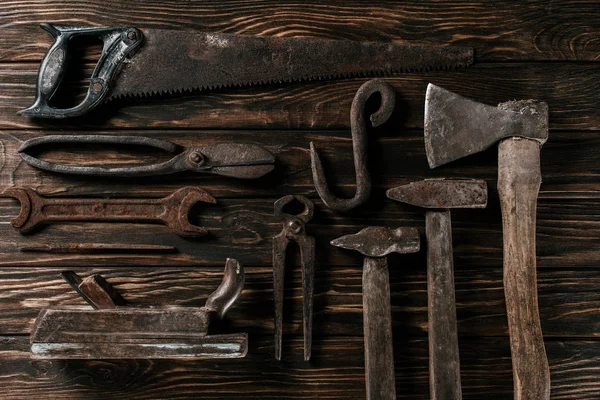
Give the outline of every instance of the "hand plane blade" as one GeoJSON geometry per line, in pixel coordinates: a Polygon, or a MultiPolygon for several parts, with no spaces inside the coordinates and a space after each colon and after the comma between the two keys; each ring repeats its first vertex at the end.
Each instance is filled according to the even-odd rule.
{"type": "Polygon", "coordinates": [[[366,42],[310,38],[293,38],[135,28],[131,27],[77,27],[42,24],[43,28],[55,37],[55,42],[42,62],[38,76],[37,98],[34,104],[19,113],[34,117],[57,118],[71,117],[84,114],[105,100],[126,96],[142,96],[168,94],[194,90],[210,90],[227,87],[265,85],[273,83],[345,78],[350,77],[468,66],[473,63],[473,49],[465,47],[447,47],[387,42],[366,42]],[[66,68],[69,40],[78,35],[101,38],[104,43],[103,51],[91,77],[87,96],[79,105],[66,109],[53,108],[49,103],[61,82],[66,68]]]}

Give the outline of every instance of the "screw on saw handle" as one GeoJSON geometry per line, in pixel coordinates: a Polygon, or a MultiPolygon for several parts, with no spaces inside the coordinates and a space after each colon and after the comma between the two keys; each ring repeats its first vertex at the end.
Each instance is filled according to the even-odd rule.
{"type": "Polygon", "coordinates": [[[63,118],[79,116],[93,109],[105,96],[108,92],[110,83],[126,56],[142,42],[142,32],[135,28],[121,27],[83,27],[54,25],[45,23],[40,26],[52,35],[56,40],[43,59],[38,73],[36,93],[36,98],[33,105],[18,112],[17,114],[40,118],[63,118]],[[104,45],[100,58],[91,76],[90,83],[85,99],[79,104],[71,108],[61,109],[52,107],[49,103],[59,87],[66,73],[69,57],[69,41],[76,37],[88,37],[101,39],[104,45]]]}

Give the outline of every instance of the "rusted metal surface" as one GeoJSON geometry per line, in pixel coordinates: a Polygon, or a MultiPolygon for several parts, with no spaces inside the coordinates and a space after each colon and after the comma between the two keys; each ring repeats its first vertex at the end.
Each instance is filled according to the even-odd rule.
{"type": "Polygon", "coordinates": [[[94,274],[83,279],[79,285],[79,290],[86,294],[87,298],[92,301],[95,306],[99,309],[108,309],[126,305],[126,302],[116,289],[100,275],[94,274]]]}
{"type": "Polygon", "coordinates": [[[183,171],[201,172],[244,179],[253,179],[261,177],[274,169],[275,158],[272,153],[260,146],[252,144],[230,143],[185,148],[168,141],[148,137],[132,136],[94,135],[50,135],[31,139],[23,143],[19,150],[20,157],[30,165],[43,170],[65,174],[78,175],[126,177],[135,177],[165,175],[183,171]],[[26,151],[39,146],[52,146],[75,143],[80,144],[103,144],[137,146],[143,146],[163,150],[174,155],[170,160],[156,164],[121,167],[89,166],[67,165],[48,162],[30,155],[26,151]]]}
{"type": "Polygon", "coordinates": [[[61,118],[80,115],[85,113],[100,103],[109,91],[111,81],[128,55],[142,43],[142,35],[140,31],[134,28],[120,27],[82,27],[57,25],[42,23],[41,27],[53,36],[55,41],[44,57],[37,77],[36,98],[33,105],[18,113],[34,117],[61,118]],[[69,53],[69,42],[78,37],[84,37],[101,39],[104,45],[102,53],[90,79],[89,87],[86,96],[82,102],[74,107],[66,109],[58,109],[49,104],[61,84],[68,66],[69,53]]]}
{"type": "Polygon", "coordinates": [[[388,190],[387,197],[397,201],[429,209],[426,213],[428,316],[430,395],[432,400],[462,400],[458,336],[456,316],[452,235],[450,208],[484,208],[487,204],[487,185],[485,181],[472,179],[430,179],[412,183],[388,190]]]}
{"type": "Polygon", "coordinates": [[[513,101],[501,104],[497,107],[487,106],[465,98],[430,84],[427,93],[425,115],[425,135],[426,149],[430,166],[434,167],[482,150],[499,141],[498,154],[498,188],[503,222],[504,284],[513,368],[515,399],[534,399],[547,400],[550,396],[550,375],[539,316],[536,274],[536,204],[541,182],[540,153],[541,146],[548,139],[548,107],[546,103],[533,100],[513,101]]]}
{"type": "MultiPolygon", "coordinates": [[[[196,359],[245,357],[247,350],[247,334],[209,334],[212,320],[223,316],[239,296],[244,286],[244,269],[235,259],[227,259],[223,281],[217,290],[209,296],[206,307],[183,307],[173,306],[145,308],[116,306],[102,302],[96,303],[97,311],[79,307],[42,309],[36,321],[30,339],[33,358],[50,359],[103,359],[192,358],[196,359]]],[[[84,293],[83,297],[98,294],[110,296],[117,303],[116,291],[98,275],[82,280],[76,275],[68,271],[63,274],[71,285],[75,282],[79,294],[84,293]],[[100,284],[86,285],[86,281],[100,284]]]]}
{"type": "Polygon", "coordinates": [[[70,286],[91,306],[95,309],[110,309],[126,305],[126,301],[116,290],[115,288],[100,275],[96,274],[83,279],[77,275],[74,271],[64,271],[60,274],[70,286]]]}
{"type": "Polygon", "coordinates": [[[45,197],[41,196],[31,188],[8,188],[2,195],[15,198],[21,202],[21,210],[18,216],[10,221],[12,226],[21,233],[28,233],[45,224],[67,222],[87,222],[91,221],[106,222],[125,222],[158,223],[166,225],[175,233],[181,236],[190,237],[205,236],[208,232],[205,228],[191,224],[188,218],[188,214],[194,205],[200,202],[215,204],[216,200],[204,190],[198,187],[187,186],[180,189],[168,196],[160,199],[150,198],[67,198],[45,197]]]}
{"type": "Polygon", "coordinates": [[[429,84],[426,95],[424,129],[425,147],[430,168],[434,168],[469,155],[482,151],[497,143],[503,138],[516,137],[522,137],[537,141],[541,144],[545,143],[548,137],[548,108],[546,103],[532,100],[504,103],[497,107],[486,105],[464,97],[432,84],[429,84]]]}
{"type": "Polygon", "coordinates": [[[332,241],[331,245],[357,251],[364,255],[363,276],[363,303],[365,350],[365,364],[367,399],[372,400],[396,400],[391,313],[388,266],[386,256],[391,253],[410,253],[419,251],[420,243],[418,231],[413,228],[401,228],[393,229],[381,227],[367,227],[356,234],[343,236],[332,241]]]}
{"type": "Polygon", "coordinates": [[[275,317],[275,356],[277,360],[281,360],[281,352],[283,325],[283,307],[284,273],[286,261],[286,250],[290,241],[297,242],[300,251],[302,268],[303,302],[304,355],[304,361],[310,360],[312,349],[312,330],[313,308],[314,274],[315,239],[305,233],[305,224],[312,219],[314,211],[314,205],[308,198],[298,195],[289,195],[283,197],[275,202],[274,207],[275,216],[281,220],[283,227],[281,232],[273,238],[273,266],[275,317]],[[295,200],[304,205],[303,211],[296,215],[289,214],[283,211],[283,207],[295,200]]]}
{"type": "Polygon", "coordinates": [[[401,202],[424,208],[450,209],[455,208],[485,208],[487,205],[487,185],[484,180],[470,179],[428,179],[389,189],[386,193],[388,198],[401,202]]]}
{"type": "Polygon", "coordinates": [[[371,191],[371,181],[368,169],[367,138],[367,131],[364,110],[367,101],[374,94],[378,92],[381,96],[381,104],[378,110],[369,116],[372,127],[377,127],[389,119],[395,107],[395,89],[381,79],[374,79],[363,84],[354,96],[351,109],[351,127],[353,146],[354,165],[356,177],[356,191],[354,197],[347,199],[335,197],[328,187],[321,160],[312,141],[310,145],[311,155],[311,164],[314,184],[317,192],[325,204],[330,208],[337,211],[345,212],[365,203],[369,198],[371,191]]]}
{"type": "Polygon", "coordinates": [[[365,256],[372,257],[383,257],[392,253],[411,253],[419,251],[419,246],[420,242],[418,232],[412,228],[399,228],[393,229],[382,227],[368,227],[355,234],[343,236],[332,241],[331,245],[342,248],[357,251],[365,256]]]}
{"type": "Polygon", "coordinates": [[[126,96],[143,96],[179,92],[197,89],[206,91],[225,87],[257,85],[318,79],[336,79],[356,76],[388,74],[394,72],[439,69],[468,66],[473,63],[473,49],[465,47],[442,47],[384,42],[362,42],[322,39],[255,36],[230,34],[112,27],[91,28],[85,27],[71,27],[42,24],[57,40],[41,64],[38,80],[37,98],[35,104],[19,113],[33,117],[60,118],[82,115],[98,105],[101,100],[126,96]],[[57,109],[47,105],[63,78],[69,39],[80,35],[102,38],[110,46],[106,46],[94,73],[86,99],[78,106],[68,109],[57,109]]]}
{"type": "Polygon", "coordinates": [[[139,244],[115,243],[52,243],[48,244],[25,246],[19,248],[19,251],[24,252],[55,253],[88,253],[92,254],[97,253],[141,253],[145,254],[150,253],[173,253],[178,250],[173,246],[167,245],[139,244]]]}

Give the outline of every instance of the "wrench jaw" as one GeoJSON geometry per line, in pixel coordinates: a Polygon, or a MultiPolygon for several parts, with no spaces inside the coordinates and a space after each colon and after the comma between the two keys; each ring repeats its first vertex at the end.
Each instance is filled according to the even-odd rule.
{"type": "Polygon", "coordinates": [[[34,191],[24,188],[8,188],[3,193],[3,197],[10,197],[19,201],[21,206],[19,214],[10,221],[12,226],[21,233],[26,233],[35,229],[39,222],[35,217],[36,213],[33,204],[39,197],[34,191]]]}
{"type": "Polygon", "coordinates": [[[191,224],[189,220],[189,215],[190,211],[194,205],[201,202],[206,203],[213,204],[217,203],[216,199],[210,195],[207,191],[197,187],[184,187],[175,192],[164,199],[164,204],[169,205],[165,210],[170,210],[170,213],[166,213],[161,221],[177,234],[184,237],[198,237],[207,235],[208,231],[206,228],[191,224]]]}

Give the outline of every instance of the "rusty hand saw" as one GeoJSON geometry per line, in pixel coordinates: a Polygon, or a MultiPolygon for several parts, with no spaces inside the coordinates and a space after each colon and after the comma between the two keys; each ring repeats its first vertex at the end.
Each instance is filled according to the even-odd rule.
{"type": "Polygon", "coordinates": [[[387,42],[365,42],[308,38],[271,37],[124,27],[85,27],[45,24],[40,25],[54,37],[55,41],[42,61],[38,75],[36,99],[32,106],[20,111],[21,115],[44,118],[62,118],[79,116],[91,110],[103,101],[126,96],[161,95],[193,90],[211,90],[219,88],[321,79],[334,79],[355,76],[388,74],[394,72],[446,69],[471,65],[473,61],[473,49],[465,47],[445,47],[387,42]],[[104,45],[100,58],[91,76],[86,96],[80,104],[70,108],[55,108],[50,103],[64,77],[67,68],[70,41],[83,37],[102,40],[104,45]]]}

